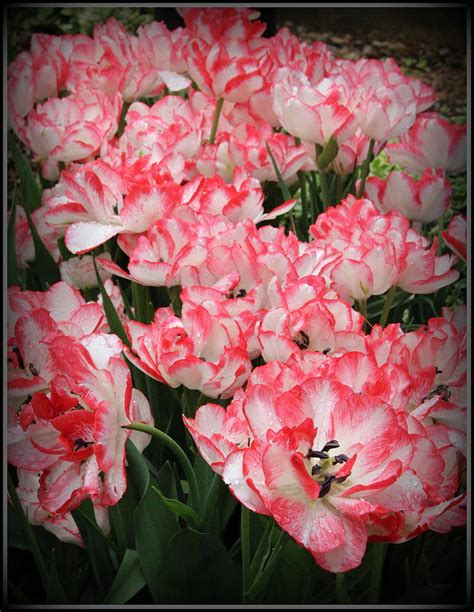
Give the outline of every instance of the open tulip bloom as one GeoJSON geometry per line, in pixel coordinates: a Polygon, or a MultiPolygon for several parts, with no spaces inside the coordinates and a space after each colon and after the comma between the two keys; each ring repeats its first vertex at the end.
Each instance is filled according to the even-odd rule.
{"type": "Polygon", "coordinates": [[[467,515],[467,330],[465,294],[468,253],[466,208],[457,195],[466,170],[466,129],[430,109],[437,97],[429,85],[404,73],[394,60],[338,60],[323,42],[304,43],[284,29],[267,38],[257,12],[247,8],[180,8],[186,26],[170,31],[162,21],[145,24],[132,34],[115,17],[95,26],[92,34],[33,34],[30,51],[24,51],[9,65],[7,89],[12,160],[19,179],[8,212],[7,433],[12,544],[31,551],[42,587],[41,603],[266,603],[391,602],[387,574],[395,570],[409,582],[435,588],[436,545],[458,551],[467,515]],[[92,584],[83,595],[69,580],[77,571],[92,584]]]}

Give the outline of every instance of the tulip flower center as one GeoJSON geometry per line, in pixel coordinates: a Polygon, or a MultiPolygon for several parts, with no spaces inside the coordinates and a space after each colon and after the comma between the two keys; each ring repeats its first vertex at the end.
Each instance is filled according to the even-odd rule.
{"type": "Polygon", "coordinates": [[[293,340],[297,345],[300,349],[304,350],[304,349],[308,348],[309,344],[310,341],[308,335],[304,332],[301,329],[293,340]]]}
{"type": "Polygon", "coordinates": [[[25,369],[25,365],[23,359],[19,350],[17,346],[13,345],[10,349],[10,353],[7,360],[11,363],[13,367],[18,367],[22,369],[25,369]]]}
{"type": "Polygon", "coordinates": [[[311,474],[320,486],[319,499],[325,496],[329,493],[332,483],[343,483],[350,474],[337,478],[336,473],[339,468],[334,467],[339,464],[343,464],[348,460],[348,456],[344,454],[338,454],[332,457],[327,452],[340,447],[338,440],[330,440],[323,446],[321,450],[316,450],[310,448],[306,456],[311,461],[311,474]]]}

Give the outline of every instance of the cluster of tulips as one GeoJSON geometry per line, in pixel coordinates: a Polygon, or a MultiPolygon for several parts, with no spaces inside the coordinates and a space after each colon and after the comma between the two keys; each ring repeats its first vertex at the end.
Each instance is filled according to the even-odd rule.
{"type": "Polygon", "coordinates": [[[38,208],[17,204],[13,221],[17,269],[35,271],[40,243],[57,266],[58,278],[39,290],[13,284],[8,291],[8,462],[17,469],[16,494],[31,524],[41,524],[60,539],[84,545],[71,511],[90,498],[101,530],[110,531],[108,508],[118,503],[127,489],[126,440],[145,453],[161,405],[136,383],[135,372],[157,388],[170,387],[177,398],[188,388],[200,399],[179,418],[204,459],[246,509],[271,517],[326,570],[340,574],[361,564],[368,542],[404,542],[427,530],[445,533],[466,521],[466,306],[448,307],[416,325],[392,316],[418,295],[433,294],[459,280],[466,254],[466,218],[458,213],[436,232],[430,230],[449,210],[453,193],[449,177],[466,171],[466,129],[429,110],[437,98],[429,84],[405,75],[394,60],[336,59],[323,42],[305,43],[283,28],[274,37],[263,37],[265,26],[251,9],[180,8],[186,27],[172,30],[155,21],[130,34],[114,17],[95,27],[92,36],[33,34],[30,51],[23,51],[8,67],[9,124],[40,170],[45,188],[38,208]],[[394,169],[384,178],[370,175],[370,163],[383,152],[394,169]]]}

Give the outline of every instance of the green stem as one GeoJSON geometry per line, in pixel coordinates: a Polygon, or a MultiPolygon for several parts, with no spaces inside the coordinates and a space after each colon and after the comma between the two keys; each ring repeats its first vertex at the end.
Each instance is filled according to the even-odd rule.
{"type": "Polygon", "coordinates": [[[302,220],[301,224],[302,234],[306,240],[308,236],[308,206],[306,190],[306,180],[304,171],[298,171],[297,174],[299,181],[301,198],[302,206],[302,220]]]}
{"type": "Polygon", "coordinates": [[[243,504],[241,507],[241,540],[242,562],[242,599],[244,604],[246,594],[249,588],[250,570],[250,548],[249,525],[249,510],[243,504]]]}
{"type": "Polygon", "coordinates": [[[357,198],[361,198],[364,191],[365,187],[366,180],[368,176],[370,168],[370,164],[372,160],[375,141],[374,139],[371,139],[369,145],[367,157],[363,163],[361,171],[361,181],[359,187],[358,193],[357,194],[357,198]]]}
{"type": "Polygon", "coordinates": [[[319,198],[317,190],[316,174],[313,170],[308,174],[309,178],[309,182],[311,198],[312,206],[312,214],[311,223],[314,223],[319,213],[320,206],[319,205],[319,198]]]}
{"type": "Polygon", "coordinates": [[[327,209],[330,203],[329,192],[326,176],[323,170],[318,170],[320,181],[321,195],[324,207],[324,209],[327,209]]]}
{"type": "MultiPolygon", "coordinates": [[[[326,209],[329,205],[330,200],[329,195],[329,191],[326,176],[323,170],[318,167],[318,171],[321,193],[321,197],[323,204],[323,208],[326,209]]],[[[319,155],[324,151],[320,145],[315,144],[315,160],[317,165],[319,155]]]]}
{"type": "Polygon", "coordinates": [[[154,312],[150,299],[149,292],[149,288],[138,283],[132,282],[131,284],[133,305],[135,309],[135,319],[143,323],[148,324],[153,320],[154,312]]]}
{"type": "Polygon", "coordinates": [[[442,236],[442,232],[444,228],[445,220],[446,217],[447,216],[443,215],[439,218],[438,223],[438,231],[437,235],[438,239],[438,243],[436,255],[441,256],[443,251],[443,247],[444,241],[442,236]]]}
{"type": "Polygon", "coordinates": [[[379,324],[381,327],[385,327],[388,317],[391,308],[397,291],[397,286],[393,285],[385,296],[383,309],[380,317],[379,324]]]}
{"type": "Polygon", "coordinates": [[[346,184],[345,188],[344,188],[342,197],[343,199],[347,197],[349,193],[352,193],[354,189],[354,195],[356,194],[355,193],[356,171],[354,170],[352,174],[346,184]]]}
{"type": "Polygon", "coordinates": [[[340,203],[343,198],[343,186],[342,175],[337,174],[336,179],[336,203],[340,203]]]}
{"type": "Polygon", "coordinates": [[[211,131],[209,139],[209,144],[214,144],[218,124],[224,100],[223,98],[219,98],[217,102],[216,108],[211,129],[211,131]]]}
{"type": "Polygon", "coordinates": [[[282,541],[285,535],[285,531],[281,530],[278,538],[273,548],[273,550],[264,568],[257,577],[248,591],[244,593],[245,602],[251,600],[263,589],[270,579],[276,565],[276,562],[284,546],[283,547],[282,541]]]}
{"type": "Polygon", "coordinates": [[[119,138],[123,133],[126,126],[126,116],[128,109],[130,105],[130,102],[124,102],[122,108],[120,118],[118,124],[118,128],[116,134],[117,138],[119,138]]]}
{"type": "Polygon", "coordinates": [[[264,561],[264,557],[266,557],[265,550],[266,546],[270,551],[272,533],[276,523],[272,520],[268,520],[265,530],[261,538],[252,560],[250,568],[251,575],[253,580],[256,578],[257,574],[262,568],[264,561]]]}
{"type": "Polygon", "coordinates": [[[336,573],[336,604],[346,604],[351,603],[347,590],[345,575],[344,573],[336,573]]]}
{"type": "Polygon", "coordinates": [[[364,319],[363,328],[364,332],[366,331],[367,327],[367,301],[365,300],[358,300],[359,311],[363,317],[364,319]]]}
{"type": "Polygon", "coordinates": [[[30,551],[32,554],[40,576],[41,581],[45,590],[47,589],[48,583],[48,573],[47,568],[38,544],[32,530],[25,512],[17,494],[16,489],[10,474],[8,474],[8,489],[14,510],[21,523],[21,527],[29,546],[30,551]]]}
{"type": "Polygon", "coordinates": [[[220,485],[221,477],[216,473],[214,473],[212,481],[204,505],[202,525],[203,530],[208,531],[212,531],[214,527],[216,534],[220,533],[220,520],[216,520],[219,509],[219,505],[218,503],[220,492],[220,485]]]}
{"type": "Polygon", "coordinates": [[[198,485],[192,465],[183,449],[169,436],[160,430],[145,424],[135,422],[128,425],[123,426],[124,429],[130,429],[146,433],[151,435],[162,442],[175,454],[181,465],[188,481],[192,503],[192,507],[200,514],[200,494],[198,485]]]}
{"type": "Polygon", "coordinates": [[[372,565],[370,587],[368,601],[369,604],[374,604],[378,603],[380,590],[381,580],[383,572],[385,549],[385,544],[376,542],[372,544],[372,565]]]}

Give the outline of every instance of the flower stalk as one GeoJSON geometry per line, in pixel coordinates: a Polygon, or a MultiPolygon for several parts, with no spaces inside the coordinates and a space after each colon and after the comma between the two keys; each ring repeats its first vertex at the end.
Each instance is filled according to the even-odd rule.
{"type": "Polygon", "coordinates": [[[129,425],[122,426],[125,429],[129,429],[149,434],[162,442],[173,452],[179,461],[189,484],[190,495],[192,502],[192,507],[197,510],[198,514],[200,513],[200,493],[196,477],[192,465],[183,449],[169,436],[160,430],[146,424],[134,422],[129,425]]]}
{"type": "Polygon", "coordinates": [[[364,191],[367,178],[369,174],[370,166],[371,160],[372,162],[375,140],[371,138],[369,145],[367,156],[362,166],[361,171],[361,180],[357,194],[357,198],[361,198],[364,191]]]}
{"type": "Polygon", "coordinates": [[[387,293],[384,300],[384,304],[379,323],[380,327],[385,327],[387,322],[390,310],[393,304],[394,299],[397,292],[397,286],[393,285],[387,293]]]}
{"type": "Polygon", "coordinates": [[[222,109],[224,100],[223,98],[219,98],[217,101],[213,122],[211,127],[211,131],[209,139],[209,144],[214,144],[217,131],[218,124],[222,109]]]}

